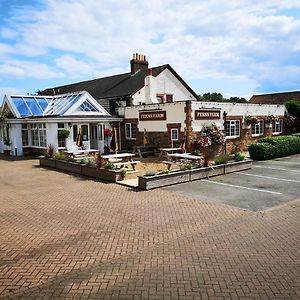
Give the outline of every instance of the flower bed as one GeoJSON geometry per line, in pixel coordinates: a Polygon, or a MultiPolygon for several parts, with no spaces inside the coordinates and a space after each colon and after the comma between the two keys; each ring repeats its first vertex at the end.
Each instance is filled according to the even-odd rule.
{"type": "Polygon", "coordinates": [[[76,163],[48,158],[40,158],[39,160],[40,166],[53,168],[54,169],[61,170],[77,174],[94,178],[103,180],[114,183],[123,179],[122,170],[110,170],[101,168],[99,169],[92,167],[76,163]]]}
{"type": "Polygon", "coordinates": [[[165,186],[186,182],[202,179],[225,174],[238,171],[246,170],[252,168],[252,160],[245,160],[243,161],[231,162],[227,164],[223,164],[209,167],[196,168],[191,170],[179,171],[174,171],[167,174],[160,174],[149,176],[138,176],[138,187],[143,190],[147,190],[165,186]]]}

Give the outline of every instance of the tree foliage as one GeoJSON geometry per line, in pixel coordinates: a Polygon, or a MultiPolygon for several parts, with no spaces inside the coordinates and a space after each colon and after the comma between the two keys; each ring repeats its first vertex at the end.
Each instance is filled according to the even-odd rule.
{"type": "Polygon", "coordinates": [[[295,101],[291,100],[285,103],[285,106],[289,114],[297,118],[298,119],[300,119],[300,104],[295,101]]]}
{"type": "Polygon", "coordinates": [[[222,97],[224,96],[220,93],[215,92],[211,93],[209,92],[204,94],[202,95],[203,96],[199,95],[199,99],[200,101],[211,102],[222,102],[239,103],[247,103],[247,101],[245,98],[241,97],[230,97],[229,99],[222,97]]]}

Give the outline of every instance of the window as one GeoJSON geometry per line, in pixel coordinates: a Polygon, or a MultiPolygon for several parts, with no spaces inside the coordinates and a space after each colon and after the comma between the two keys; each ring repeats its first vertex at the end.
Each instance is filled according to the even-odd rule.
{"type": "Polygon", "coordinates": [[[22,124],[22,145],[23,147],[28,146],[29,146],[29,139],[28,128],[27,124],[22,124]]]}
{"type": "Polygon", "coordinates": [[[166,102],[168,103],[172,103],[173,101],[173,95],[171,94],[166,94],[166,102]]]}
{"type": "Polygon", "coordinates": [[[88,131],[88,125],[82,125],[81,127],[82,139],[83,141],[87,141],[89,140],[88,131]]]}
{"type": "Polygon", "coordinates": [[[79,107],[79,110],[82,111],[88,112],[89,111],[99,111],[88,101],[83,102],[79,107]]]}
{"type": "Polygon", "coordinates": [[[225,126],[225,131],[226,137],[239,137],[240,135],[240,120],[227,120],[225,126]]]}
{"type": "Polygon", "coordinates": [[[131,139],[135,140],[136,138],[137,129],[137,125],[133,123],[126,123],[125,126],[125,135],[127,140],[131,139]]]}
{"type": "Polygon", "coordinates": [[[259,120],[254,124],[252,124],[252,136],[256,136],[263,135],[264,131],[264,120],[259,120]]]}
{"type": "Polygon", "coordinates": [[[57,124],[58,126],[58,147],[66,147],[66,142],[64,138],[60,137],[59,132],[60,130],[65,128],[65,124],[63,123],[59,123],[57,124]]]}
{"type": "Polygon", "coordinates": [[[47,143],[46,138],[46,127],[45,123],[40,123],[38,124],[32,124],[31,126],[31,130],[32,146],[39,147],[46,147],[47,143]]]}
{"type": "Polygon", "coordinates": [[[281,119],[277,119],[274,121],[273,128],[273,134],[278,134],[282,133],[283,129],[283,120],[281,119]]]}
{"type": "Polygon", "coordinates": [[[77,125],[73,125],[73,142],[76,142],[77,140],[78,130],[78,126],[77,125]]]}
{"type": "Polygon", "coordinates": [[[178,128],[171,128],[171,141],[177,141],[179,140],[178,133],[178,128]]]}
{"type": "Polygon", "coordinates": [[[162,95],[157,95],[156,98],[157,96],[157,100],[159,103],[163,103],[164,101],[164,96],[162,95]]]}

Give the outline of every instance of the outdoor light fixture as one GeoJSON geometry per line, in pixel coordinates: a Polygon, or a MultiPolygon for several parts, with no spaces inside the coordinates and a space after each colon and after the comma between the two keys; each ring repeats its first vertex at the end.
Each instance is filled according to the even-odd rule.
{"type": "Polygon", "coordinates": [[[72,123],[70,122],[68,122],[68,126],[71,128],[72,127],[72,123]]]}

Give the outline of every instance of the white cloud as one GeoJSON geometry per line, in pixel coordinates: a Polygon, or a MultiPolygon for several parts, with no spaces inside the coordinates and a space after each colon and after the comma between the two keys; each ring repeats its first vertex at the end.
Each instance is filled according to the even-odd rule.
{"type": "MultiPolygon", "coordinates": [[[[104,74],[110,75],[119,70],[129,71],[129,59],[134,52],[146,54],[151,65],[170,63],[186,80],[198,80],[210,78],[257,83],[248,86],[250,90],[267,82],[280,85],[282,81],[282,74],[286,75],[289,81],[300,73],[296,62],[288,61],[290,56],[294,56],[300,48],[299,36],[300,32],[300,17],[286,16],[281,10],[300,8],[300,2],[296,0],[275,1],[271,0],[233,0],[229,1],[217,0],[204,1],[192,0],[156,0],[149,2],[141,2],[130,0],[116,1],[76,0],[48,0],[46,9],[42,10],[20,11],[18,17],[22,22],[15,18],[12,28],[3,28],[2,35],[18,34],[22,39],[18,39],[14,47],[8,46],[2,52],[32,57],[51,58],[51,62],[38,64],[20,60],[16,63],[7,62],[2,65],[2,74],[15,74],[20,77],[25,76],[44,78],[59,78],[66,74],[72,78],[82,77],[86,79],[104,74]]],[[[249,90],[249,94],[255,91],[249,90]]]]}
{"type": "Polygon", "coordinates": [[[0,87],[0,106],[2,105],[4,98],[5,95],[20,95],[25,94],[26,91],[23,89],[18,89],[11,87],[0,87]]]}
{"type": "Polygon", "coordinates": [[[30,61],[18,60],[9,60],[4,63],[0,65],[0,77],[4,76],[13,77],[24,77],[37,79],[41,80],[42,79],[49,79],[62,77],[65,75],[61,72],[58,72],[47,65],[30,61]]]}

